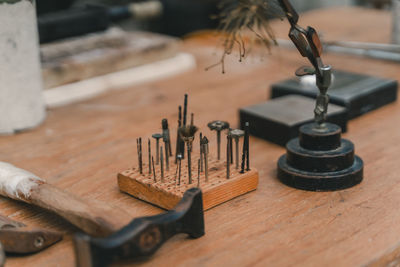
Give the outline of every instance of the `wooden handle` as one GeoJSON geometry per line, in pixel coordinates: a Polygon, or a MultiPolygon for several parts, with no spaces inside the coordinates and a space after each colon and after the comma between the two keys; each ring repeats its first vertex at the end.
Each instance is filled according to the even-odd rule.
{"type": "MultiPolygon", "coordinates": [[[[125,226],[130,220],[127,215],[118,209],[114,209],[106,205],[92,205],[88,202],[84,201],[65,191],[59,189],[49,184],[43,183],[34,188],[31,192],[29,197],[24,199],[24,201],[54,212],[67,220],[88,234],[93,236],[102,237],[107,236],[125,226]]],[[[91,203],[95,201],[90,201],[91,203]]]]}
{"type": "Polygon", "coordinates": [[[6,228],[10,228],[25,227],[26,225],[22,223],[15,221],[5,216],[1,215],[0,216],[0,229],[6,228]]]}

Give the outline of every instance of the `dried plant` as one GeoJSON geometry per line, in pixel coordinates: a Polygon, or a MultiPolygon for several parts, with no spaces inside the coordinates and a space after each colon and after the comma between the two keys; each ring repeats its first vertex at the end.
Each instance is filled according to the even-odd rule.
{"type": "Polygon", "coordinates": [[[246,43],[249,42],[251,44],[258,40],[269,49],[272,44],[276,44],[276,40],[273,32],[269,24],[269,19],[284,16],[284,14],[279,5],[275,0],[223,0],[220,5],[221,13],[215,18],[219,20],[219,26],[218,30],[224,34],[223,43],[224,52],[219,62],[207,68],[208,69],[216,66],[221,65],[223,74],[225,72],[224,64],[225,56],[230,55],[235,47],[236,45],[238,48],[240,62],[246,55],[246,43]]]}

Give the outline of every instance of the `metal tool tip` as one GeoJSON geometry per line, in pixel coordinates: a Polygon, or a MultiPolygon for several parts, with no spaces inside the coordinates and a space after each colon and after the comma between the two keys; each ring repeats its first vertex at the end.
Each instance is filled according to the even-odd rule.
{"type": "Polygon", "coordinates": [[[162,122],[162,129],[165,129],[163,130],[168,129],[168,120],[167,119],[163,119],[162,122]]]}
{"type": "Polygon", "coordinates": [[[225,121],[218,120],[214,120],[216,121],[213,121],[207,124],[211,131],[212,130],[221,131],[229,128],[229,123],[225,121]]]}
{"type": "Polygon", "coordinates": [[[209,142],[207,137],[205,135],[201,140],[201,144],[208,144],[209,142]]]}

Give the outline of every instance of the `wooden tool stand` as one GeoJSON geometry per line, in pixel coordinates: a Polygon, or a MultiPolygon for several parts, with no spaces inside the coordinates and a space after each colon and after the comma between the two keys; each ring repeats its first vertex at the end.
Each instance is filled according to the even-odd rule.
{"type": "Polygon", "coordinates": [[[300,136],[288,142],[287,147],[287,153],[280,158],[278,162],[278,178],[285,184],[295,188],[313,191],[330,191],[343,189],[351,187],[361,182],[363,178],[363,162],[358,156],[354,155],[354,144],[348,140],[341,138],[341,128],[335,124],[327,123],[325,127],[320,128],[314,123],[304,125],[300,129],[300,136]]]}
{"type": "MultiPolygon", "coordinates": [[[[257,170],[253,168],[240,174],[240,169],[235,169],[234,165],[231,165],[230,179],[226,178],[226,162],[222,160],[220,161],[210,158],[209,162],[208,181],[205,180],[205,173],[201,171],[200,178],[200,183],[198,187],[198,171],[197,165],[192,169],[193,182],[189,184],[188,178],[187,159],[182,160],[181,173],[181,179],[180,184],[176,175],[177,165],[171,164],[168,171],[165,172],[163,181],[161,181],[161,174],[159,168],[156,167],[156,181],[154,181],[153,173],[149,174],[147,165],[143,165],[143,174],[140,174],[138,168],[132,168],[118,174],[118,183],[120,190],[142,200],[168,210],[174,207],[181,199],[185,191],[190,188],[199,187],[203,193],[203,209],[207,210],[215,206],[251,191],[257,188],[259,176],[257,170]]],[[[198,164],[193,164],[198,159],[192,158],[192,166],[198,164]]]]}

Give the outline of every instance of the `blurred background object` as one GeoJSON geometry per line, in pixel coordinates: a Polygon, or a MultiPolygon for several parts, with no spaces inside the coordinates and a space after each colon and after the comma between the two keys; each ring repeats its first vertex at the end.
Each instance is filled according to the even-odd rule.
{"type": "Polygon", "coordinates": [[[388,7],[389,4],[390,6],[391,0],[356,0],[355,3],[359,5],[369,5],[375,8],[380,9],[387,7],[388,7]]]}
{"type": "Polygon", "coordinates": [[[37,0],[36,2],[36,6],[38,15],[45,14],[45,13],[54,12],[65,9],[70,8],[75,1],[76,0],[56,0],[58,1],[50,0],[37,0]]]}
{"type": "MultiPolygon", "coordinates": [[[[162,11],[160,15],[155,18],[147,20],[127,19],[116,22],[121,28],[132,30],[143,30],[161,33],[176,36],[181,36],[194,31],[204,29],[213,29],[218,25],[217,21],[211,18],[219,12],[217,7],[220,1],[216,0],[157,0],[162,6],[162,11]]],[[[132,4],[145,3],[150,2],[145,0],[45,0],[37,0],[37,9],[39,16],[53,12],[75,8],[82,8],[86,5],[94,5],[106,7],[119,7],[128,6],[132,4]]],[[[302,12],[313,9],[324,8],[334,6],[348,6],[352,5],[363,6],[378,8],[387,8],[392,0],[299,0],[292,1],[295,8],[302,12]]]]}
{"type": "MultiPolygon", "coordinates": [[[[162,12],[155,17],[154,16],[137,19],[137,12],[131,15],[132,19],[127,19],[127,16],[116,19],[112,16],[113,12],[104,13],[100,18],[97,14],[98,19],[110,20],[117,24],[124,29],[135,30],[146,30],[176,36],[181,36],[185,34],[196,30],[203,29],[216,28],[217,22],[210,17],[218,13],[217,5],[218,1],[214,0],[173,0],[137,1],[115,0],[117,1],[97,0],[88,1],[82,0],[75,1],[71,0],[60,0],[60,4],[55,3],[59,1],[37,0],[38,4],[37,7],[39,16],[39,20],[46,20],[50,17],[64,18],[74,16],[86,9],[87,16],[89,16],[88,5],[92,6],[91,11],[94,11],[93,5],[100,9],[123,9],[123,8],[132,10],[132,6],[144,6],[150,2],[158,2],[162,8],[162,12]]],[[[92,25],[81,25],[82,28],[91,26],[92,25]]]]}
{"type": "Polygon", "coordinates": [[[364,6],[376,8],[380,8],[379,9],[387,7],[390,3],[391,0],[299,0],[297,0],[292,1],[294,7],[300,11],[306,11],[308,10],[322,8],[334,6],[364,6]]]}
{"type": "MultiPolygon", "coordinates": [[[[219,23],[215,18],[219,11],[220,0],[57,0],[37,0],[37,11],[39,15],[39,29],[41,44],[41,50],[42,70],[46,89],[61,89],[71,95],[72,89],[67,85],[75,83],[74,89],[79,97],[87,86],[87,83],[77,84],[98,77],[104,77],[96,82],[94,87],[99,87],[100,81],[117,80],[106,75],[175,57],[179,54],[179,38],[172,38],[168,36],[182,37],[199,30],[216,29],[219,23]],[[141,31],[149,32],[145,35],[136,33],[141,31]],[[164,39],[160,39],[159,33],[166,35],[164,39]]],[[[360,6],[385,9],[390,7],[390,0],[292,0],[294,7],[303,12],[313,9],[326,8],[337,6],[360,6]]],[[[362,49],[358,47],[347,48],[340,48],[338,52],[342,53],[350,49],[362,55],[378,54],[377,58],[382,58],[382,53],[388,53],[367,49],[362,49]]],[[[187,58],[181,62],[170,63],[175,66],[182,64],[188,67],[178,66],[180,70],[195,66],[194,59],[187,58]]],[[[397,28],[395,23],[393,29],[394,37],[397,28]]],[[[398,58],[396,53],[396,58],[389,54],[389,59],[398,58]]],[[[351,40],[328,40],[332,41],[353,41],[351,40]]],[[[111,83],[119,88],[119,83],[111,83]]],[[[60,103],[67,103],[63,99],[60,103]]],[[[94,90],[99,92],[104,90],[94,90]]]]}
{"type": "Polygon", "coordinates": [[[43,121],[45,114],[45,110],[42,95],[42,83],[39,59],[39,52],[36,22],[36,14],[34,4],[29,0],[15,0],[13,1],[0,1],[0,82],[1,86],[0,95],[0,133],[10,133],[34,127],[43,121]]]}
{"type": "Polygon", "coordinates": [[[392,0],[392,17],[393,15],[392,41],[395,45],[396,44],[400,45],[400,0],[392,0]]]}

